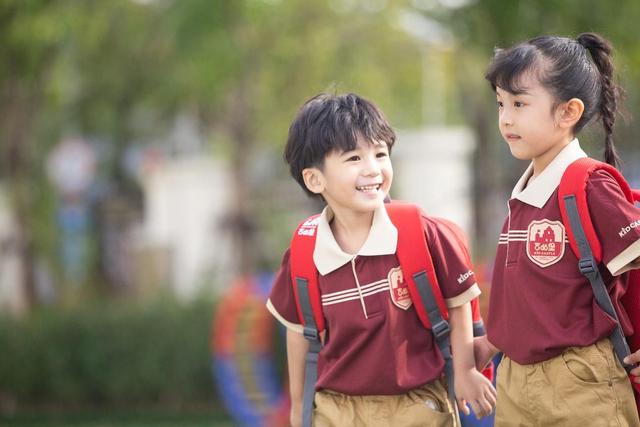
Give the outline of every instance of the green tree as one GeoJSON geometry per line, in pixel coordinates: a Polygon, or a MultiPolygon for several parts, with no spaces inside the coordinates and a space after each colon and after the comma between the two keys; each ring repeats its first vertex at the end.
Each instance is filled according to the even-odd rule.
{"type": "Polygon", "coordinates": [[[332,2],[283,2],[250,0],[214,3],[204,0],[196,0],[189,2],[175,2],[167,12],[176,44],[176,81],[174,97],[187,105],[195,106],[214,143],[219,143],[230,160],[233,177],[233,200],[229,216],[235,238],[234,253],[242,273],[255,270],[256,258],[252,219],[258,217],[251,200],[261,189],[252,187],[250,183],[252,157],[260,145],[268,144],[281,146],[296,109],[311,95],[328,90],[334,85],[340,90],[357,91],[381,104],[399,124],[415,124],[420,118],[419,78],[420,64],[418,46],[397,25],[397,7],[391,6],[377,10],[366,9],[367,2],[356,2],[350,10],[336,10],[332,2]]]}
{"type": "MultiPolygon", "coordinates": [[[[441,23],[454,34],[456,41],[456,58],[458,65],[452,77],[458,90],[458,104],[465,117],[465,121],[475,130],[477,149],[474,156],[474,202],[476,215],[475,226],[480,252],[491,252],[495,243],[496,227],[495,220],[504,209],[496,206],[496,202],[505,198],[497,195],[508,193],[516,177],[522,170],[522,166],[508,155],[497,132],[494,97],[483,77],[495,48],[508,47],[516,43],[539,35],[550,34],[576,37],[580,32],[595,31],[610,39],[616,49],[616,60],[623,84],[628,92],[627,109],[632,112],[640,110],[640,49],[634,32],[628,30],[635,27],[640,17],[640,3],[633,0],[618,1],[614,6],[609,3],[592,0],[540,0],[536,1],[520,0],[509,1],[493,0],[468,1],[457,8],[438,7],[420,9],[424,15],[441,23]]],[[[625,126],[621,124],[616,130],[617,141],[628,154],[635,149],[631,145],[638,130],[638,124],[632,122],[625,126]]],[[[598,131],[595,135],[587,133],[583,139],[594,155],[602,150],[598,131]]],[[[417,5],[426,4],[430,2],[412,2],[417,5]]]]}

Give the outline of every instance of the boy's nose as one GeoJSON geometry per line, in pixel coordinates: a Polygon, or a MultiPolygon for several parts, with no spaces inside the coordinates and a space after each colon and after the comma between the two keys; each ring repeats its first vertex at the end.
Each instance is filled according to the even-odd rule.
{"type": "Polygon", "coordinates": [[[375,156],[371,158],[368,158],[363,171],[365,175],[368,175],[375,176],[381,173],[381,169],[376,157],[375,156]]]}

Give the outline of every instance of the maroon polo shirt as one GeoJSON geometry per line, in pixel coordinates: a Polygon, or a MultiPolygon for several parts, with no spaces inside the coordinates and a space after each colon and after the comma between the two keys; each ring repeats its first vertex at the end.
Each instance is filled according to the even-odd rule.
{"type": "MultiPolygon", "coordinates": [[[[444,363],[431,334],[421,324],[410,299],[397,297],[404,294],[392,291],[407,285],[402,279],[402,272],[396,257],[397,230],[391,222],[383,205],[375,213],[369,236],[357,255],[343,253],[335,240],[329,225],[333,215],[327,207],[320,217],[314,254],[314,262],[319,272],[319,283],[327,329],[325,343],[319,355],[317,389],[328,389],[350,395],[392,395],[401,394],[432,381],[442,374],[444,363]]],[[[423,217],[423,225],[442,292],[449,307],[456,307],[464,304],[481,294],[471,268],[465,260],[463,249],[433,220],[423,217]]],[[[289,250],[286,250],[267,305],[271,313],[289,329],[301,333],[302,329],[297,315],[289,269],[289,250]]]]}
{"type": "MultiPolygon", "coordinates": [[[[609,335],[616,322],[597,305],[589,282],[578,270],[576,257],[571,250],[561,218],[557,191],[563,172],[573,161],[586,155],[580,148],[578,141],[574,139],[537,178],[526,184],[532,174],[531,165],[517,184],[508,203],[509,214],[501,233],[495,261],[487,326],[489,340],[510,358],[520,364],[530,364],[547,360],[559,354],[567,347],[590,345],[609,335]]],[[[603,259],[600,269],[624,328],[629,331],[628,317],[620,305],[620,297],[626,292],[628,270],[637,267],[633,262],[640,256],[640,228],[632,225],[640,220],[640,209],[627,202],[613,177],[602,170],[592,175],[587,185],[587,196],[591,218],[602,245],[603,259]]]]}

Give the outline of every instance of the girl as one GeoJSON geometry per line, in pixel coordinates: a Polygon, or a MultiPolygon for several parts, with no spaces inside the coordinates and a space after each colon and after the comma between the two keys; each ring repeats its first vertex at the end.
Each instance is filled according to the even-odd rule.
{"type": "MultiPolygon", "coordinates": [[[[538,37],[496,53],[486,75],[497,96],[500,131],[513,156],[532,162],[516,185],[508,203],[509,213],[501,234],[496,256],[488,320],[488,336],[475,344],[480,365],[500,349],[505,356],[498,370],[496,426],[640,426],[631,385],[624,369],[614,354],[609,337],[616,322],[597,305],[589,282],[578,270],[576,257],[568,246],[556,191],[564,171],[573,161],[586,156],[575,135],[593,119],[601,119],[605,136],[605,162],[618,166],[612,135],[620,90],[614,82],[611,44],[597,34],[585,33],[574,39],[551,36],[538,37]]],[[[640,227],[621,237],[619,230],[640,219],[640,209],[628,203],[611,175],[599,170],[590,176],[587,186],[589,212],[602,245],[603,261],[600,269],[615,306],[626,289],[627,271],[640,265],[640,227]]],[[[640,359],[640,353],[631,357],[640,359]]]]}

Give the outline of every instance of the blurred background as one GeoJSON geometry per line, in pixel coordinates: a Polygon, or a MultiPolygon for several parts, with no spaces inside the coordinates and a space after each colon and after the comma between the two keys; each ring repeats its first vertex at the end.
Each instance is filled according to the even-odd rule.
{"type": "MultiPolygon", "coordinates": [[[[640,122],[633,119],[640,110],[640,1],[620,0],[614,3],[591,0],[107,0],[0,0],[0,424],[17,426],[282,425],[286,408],[283,343],[281,332],[263,308],[270,282],[297,222],[322,208],[306,197],[289,176],[281,156],[289,124],[303,101],[320,92],[355,92],[375,102],[386,114],[399,136],[393,155],[396,178],[391,196],[417,202],[429,212],[459,222],[471,237],[477,270],[486,292],[493,253],[511,189],[526,165],[513,160],[498,133],[495,97],[482,77],[494,50],[540,34],[576,35],[585,31],[598,31],[613,42],[620,81],[627,91],[625,119],[618,122],[616,140],[624,160],[624,174],[636,187],[640,186],[640,122]]],[[[593,157],[602,158],[602,133],[598,124],[580,134],[583,146],[593,157]]]]}

